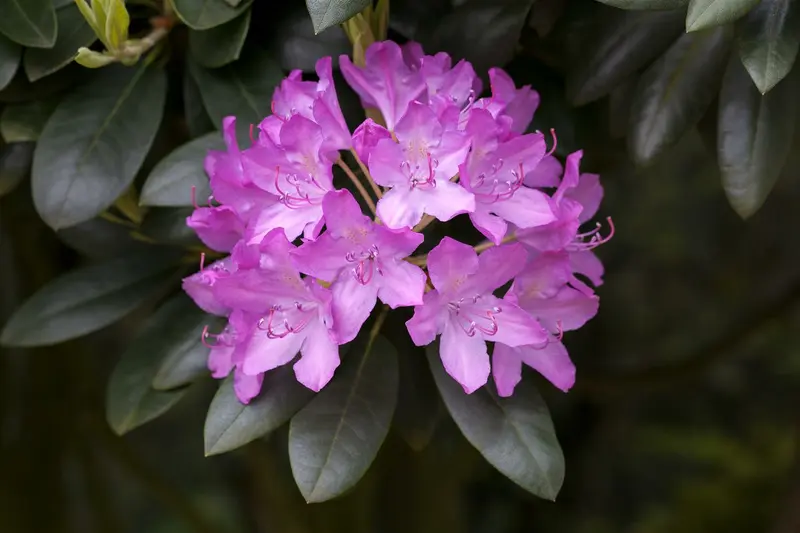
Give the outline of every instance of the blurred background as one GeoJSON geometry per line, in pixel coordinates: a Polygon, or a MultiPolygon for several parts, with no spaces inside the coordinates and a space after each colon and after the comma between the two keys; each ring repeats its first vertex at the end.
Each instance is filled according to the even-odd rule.
{"type": "MultiPolygon", "coordinates": [[[[592,25],[613,9],[591,2],[541,1],[555,14],[543,31],[540,14],[526,19],[517,53],[507,68],[519,85],[530,82],[543,98],[533,126],[557,129],[560,155],[584,148],[584,170],[599,173],[606,192],[600,215],[613,217],[618,233],[597,251],[607,268],[599,315],[580,331],[568,334],[564,340],[579,371],[575,388],[565,395],[530,371],[524,379],[536,380],[547,402],[566,457],[566,481],[556,503],[535,499],[491,468],[463,438],[440,404],[434,437],[422,451],[413,451],[393,428],[370,471],[351,493],[329,503],[306,505],[291,478],[284,429],[234,452],[206,458],[203,453],[203,420],[217,384],[207,377],[167,414],[121,438],[112,434],[105,421],[104,398],[108,377],[120,353],[153,306],[144,305],[121,322],[90,336],[44,349],[0,349],[0,528],[3,533],[210,533],[214,532],[307,533],[791,533],[800,531],[800,250],[797,229],[800,200],[800,135],[793,140],[785,168],[763,208],[745,222],[731,208],[722,189],[715,145],[717,102],[670,148],[645,167],[633,165],[625,139],[626,98],[603,98],[576,109],[567,103],[565,81],[577,46],[567,44],[598,30],[592,25]]],[[[36,215],[28,186],[20,186],[0,199],[0,325],[27,296],[52,278],[91,257],[109,256],[139,244],[114,225],[102,220],[53,233],[36,215]]],[[[256,0],[249,39],[272,48],[284,67],[306,68],[309,58],[348,50],[348,41],[337,27],[315,38],[301,1],[273,16],[267,2],[256,0]]],[[[168,96],[164,123],[143,172],[187,138],[182,93],[168,96]]],[[[415,5],[392,4],[393,36],[399,40],[415,5]]],[[[183,38],[179,28],[171,40],[179,58],[183,38]]],[[[180,78],[184,66],[178,61],[170,64],[170,76],[180,78]]],[[[4,146],[5,173],[11,152],[4,146]]]]}

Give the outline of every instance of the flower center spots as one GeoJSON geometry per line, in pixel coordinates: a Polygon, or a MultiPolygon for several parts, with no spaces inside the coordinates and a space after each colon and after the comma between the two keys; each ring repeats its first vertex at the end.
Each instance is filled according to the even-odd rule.
{"type": "Polygon", "coordinates": [[[356,280],[363,285],[368,285],[373,278],[375,271],[382,275],[382,271],[376,263],[379,252],[377,245],[372,245],[368,250],[359,252],[348,252],[344,258],[349,262],[355,264],[352,272],[356,280]]]}
{"type": "Polygon", "coordinates": [[[508,173],[504,175],[500,175],[500,171],[503,167],[505,161],[500,157],[487,172],[483,172],[479,174],[472,185],[473,191],[478,198],[484,203],[492,203],[511,198],[516,191],[521,187],[524,179],[524,171],[522,162],[517,169],[513,169],[508,173]]]}
{"type": "Polygon", "coordinates": [[[273,305],[270,309],[269,313],[266,317],[262,317],[257,324],[258,329],[266,331],[269,339],[278,339],[283,338],[292,333],[297,333],[303,330],[310,322],[316,309],[315,305],[303,304],[296,301],[292,304],[287,306],[279,305],[273,305]]]}
{"type": "Polygon", "coordinates": [[[281,179],[279,167],[276,167],[275,178],[275,187],[279,194],[280,202],[290,209],[296,209],[306,207],[312,205],[319,205],[323,196],[327,192],[315,179],[312,174],[306,176],[302,176],[292,173],[281,179]]]}
{"type": "Polygon", "coordinates": [[[487,336],[492,336],[496,334],[498,330],[498,325],[495,315],[502,313],[502,308],[495,306],[488,306],[482,299],[480,295],[462,298],[457,301],[448,303],[448,307],[459,325],[469,337],[473,337],[478,331],[487,336]]]}
{"type": "Polygon", "coordinates": [[[427,153],[427,164],[424,168],[417,163],[413,167],[410,161],[406,160],[400,164],[400,170],[408,180],[411,189],[429,190],[436,187],[435,175],[435,171],[439,164],[438,160],[432,157],[430,153],[427,153]]]}

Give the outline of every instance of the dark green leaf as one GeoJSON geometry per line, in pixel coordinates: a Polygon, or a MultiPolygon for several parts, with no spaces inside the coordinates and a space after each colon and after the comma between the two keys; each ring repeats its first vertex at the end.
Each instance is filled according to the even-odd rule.
{"type": "Polygon", "coordinates": [[[270,103],[274,89],[283,78],[283,73],[269,53],[261,50],[254,50],[252,54],[234,63],[218,69],[206,69],[190,61],[191,71],[199,88],[206,109],[212,121],[217,128],[221,128],[223,118],[230,115],[236,116],[239,142],[245,147],[249,141],[250,124],[257,124],[270,113],[270,103]]]}
{"type": "Polygon", "coordinates": [[[638,82],[638,76],[634,75],[617,86],[609,95],[609,133],[613,139],[622,139],[627,135],[630,124],[631,106],[633,98],[638,82]]]}
{"type": "Polygon", "coordinates": [[[0,32],[12,40],[27,47],[50,48],[55,43],[57,31],[57,24],[55,10],[50,0],[0,0],[0,32]]]}
{"type": "Polygon", "coordinates": [[[192,186],[196,191],[195,195],[200,203],[211,195],[208,178],[204,169],[204,160],[210,150],[225,150],[225,145],[219,132],[213,132],[198,138],[178,148],[160,162],[153,170],[144,185],[140,197],[140,204],[150,206],[192,206],[192,186]]]}
{"type": "Polygon", "coordinates": [[[237,7],[241,2],[243,0],[225,0],[226,3],[233,7],[237,7]]]}
{"type": "Polygon", "coordinates": [[[334,68],[338,65],[338,55],[351,54],[352,48],[346,35],[341,28],[334,28],[317,35],[308,23],[308,16],[305,11],[293,12],[282,20],[274,32],[270,48],[276,51],[281,67],[286,70],[298,69],[309,72],[314,72],[317,59],[327,56],[332,56],[334,68]]]}
{"type": "Polygon", "coordinates": [[[312,503],[328,500],[342,494],[354,486],[365,473],[375,457],[388,431],[397,399],[398,375],[397,356],[393,347],[384,338],[377,336],[371,348],[353,347],[331,382],[304,408],[292,419],[289,436],[289,453],[294,479],[307,502],[312,503]]]}
{"type": "Polygon", "coordinates": [[[195,80],[187,68],[184,73],[183,94],[186,125],[192,138],[198,137],[206,133],[214,131],[215,127],[208,115],[205,109],[199,89],[195,80]]]}
{"type": "Polygon", "coordinates": [[[398,403],[394,417],[393,425],[409,446],[416,451],[422,451],[429,443],[434,433],[440,414],[440,403],[430,371],[426,362],[424,349],[416,348],[412,350],[405,350],[398,356],[399,374],[399,380],[398,403]]]}
{"type": "Polygon", "coordinates": [[[260,394],[247,405],[242,404],[236,396],[233,384],[233,376],[229,376],[221,385],[209,408],[205,424],[205,452],[207,456],[224,453],[240,447],[279,428],[314,397],[314,392],[300,384],[295,377],[292,365],[287,364],[265,374],[260,394]]]}
{"type": "Polygon", "coordinates": [[[362,11],[371,4],[371,0],[306,0],[306,6],[311,17],[315,33],[319,33],[326,29],[344,22],[362,11]]]}
{"type": "Polygon", "coordinates": [[[36,141],[40,136],[46,122],[52,114],[57,104],[56,100],[40,100],[19,104],[12,104],[5,107],[0,118],[0,134],[7,143],[15,142],[36,141]]]}
{"type": "Polygon", "coordinates": [[[165,282],[171,274],[170,269],[174,262],[174,256],[151,254],[121,258],[77,269],[62,276],[44,286],[26,301],[14,314],[5,326],[0,337],[0,343],[10,346],[40,346],[51,345],[96,331],[122,318],[152,296],[165,282]]]}
{"type": "Polygon", "coordinates": [[[767,92],[786,76],[791,70],[796,58],[800,44],[800,5],[792,0],[763,0],[737,24],[738,51],[743,63],[762,94],[767,92]]]}
{"type": "Polygon", "coordinates": [[[23,63],[26,74],[30,81],[34,81],[49,75],[70,63],[74,58],[78,48],[89,46],[96,38],[92,29],[86,22],[79,10],[74,4],[57,10],[58,34],[54,46],[50,48],[30,48],[26,50],[23,63]]]}
{"type": "Polygon", "coordinates": [[[682,13],[674,11],[648,12],[614,11],[599,22],[599,27],[594,29],[583,45],[581,56],[567,77],[567,94],[570,101],[577,106],[586,104],[605,96],[619,84],[661,54],[682,32],[682,13]]]}
{"type": "Polygon", "coordinates": [[[749,217],[759,209],[769,194],[778,178],[791,148],[795,124],[798,88],[797,77],[794,73],[786,78],[765,95],[761,95],[739,60],[734,57],[728,66],[721,90],[717,137],[718,160],[722,176],[722,183],[731,206],[743,218],[749,217]]]}
{"type": "Polygon", "coordinates": [[[202,341],[203,330],[207,327],[212,331],[219,331],[224,325],[224,319],[204,313],[188,296],[181,294],[174,297],[169,306],[169,315],[165,309],[162,318],[162,324],[159,328],[157,337],[150,345],[150,349],[160,353],[160,357],[152,356],[156,359],[161,360],[151,384],[154,389],[161,390],[175,389],[189,384],[199,377],[208,374],[207,363],[209,349],[202,341]]]}
{"type": "Polygon", "coordinates": [[[630,10],[669,10],[682,8],[688,4],[690,0],[598,0],[599,2],[616,8],[630,10]]]}
{"type": "Polygon", "coordinates": [[[516,387],[513,397],[500,398],[491,384],[468,395],[454,379],[446,373],[439,358],[437,342],[428,346],[428,358],[435,380],[448,411],[466,438],[496,469],[526,490],[538,496],[554,501],[563,483],[565,472],[564,457],[557,439],[550,415],[544,402],[529,380],[524,380],[516,387]]]}
{"type": "Polygon", "coordinates": [[[628,139],[629,150],[635,162],[640,165],[647,165],[666,149],[674,144],[691,128],[697,124],[716,95],[728,60],[732,31],[730,27],[718,27],[699,32],[688,33],[681,36],[670,49],[643,74],[638,83],[633,99],[630,121],[631,129],[628,139]]]}
{"type": "Polygon", "coordinates": [[[686,16],[686,31],[690,32],[725,24],[732,22],[743,16],[755,6],[759,3],[760,0],[691,0],[688,9],[686,16]]]}
{"type": "Polygon", "coordinates": [[[212,68],[221,67],[238,59],[245,41],[250,23],[251,10],[247,10],[244,14],[229,22],[205,31],[189,30],[189,49],[194,60],[203,67],[212,68]]]}
{"type": "Polygon", "coordinates": [[[0,90],[6,87],[14,77],[18,69],[22,53],[22,49],[19,45],[0,34],[0,90]]]}
{"type": "Polygon", "coordinates": [[[195,30],[206,30],[223,24],[232,20],[244,12],[251,4],[253,0],[245,0],[237,2],[237,6],[223,0],[170,0],[178,16],[191,28],[195,30]]]}
{"type": "Polygon", "coordinates": [[[56,232],[57,237],[68,246],[85,256],[94,259],[108,259],[122,255],[147,254],[152,251],[152,247],[132,237],[132,228],[101,218],[95,218],[77,225],[62,229],[56,232]]]}
{"type": "Polygon", "coordinates": [[[73,87],[77,84],[86,80],[88,73],[86,69],[76,64],[72,64],[57,71],[46,78],[33,83],[29,81],[22,72],[18,72],[7,86],[0,91],[0,103],[20,103],[53,97],[73,87]]]}
{"type": "Polygon", "coordinates": [[[12,192],[30,173],[33,157],[34,143],[30,142],[16,142],[3,145],[0,149],[0,197],[12,192]]]}
{"type": "Polygon", "coordinates": [[[407,38],[420,41],[445,16],[451,11],[451,0],[391,0],[390,7],[391,14],[389,18],[390,27],[407,38]]]}
{"type": "Polygon", "coordinates": [[[505,65],[514,55],[521,31],[534,0],[467,0],[457,7],[450,13],[442,18],[425,44],[433,51],[443,51],[451,53],[455,58],[464,58],[472,62],[477,73],[483,77],[488,69],[505,65]]]}
{"type": "Polygon", "coordinates": [[[192,212],[194,208],[167,208],[155,207],[149,209],[142,223],[141,230],[142,234],[160,244],[165,244],[177,246],[200,246],[201,243],[193,230],[187,226],[186,219],[192,212]]]}
{"type": "Polygon", "coordinates": [[[169,337],[172,326],[171,322],[177,314],[186,309],[186,296],[180,295],[169,300],[156,311],[144,325],[136,338],[132,340],[118,362],[109,380],[106,399],[106,414],[108,422],[114,432],[121,435],[163,414],[182,397],[186,389],[160,391],[152,388],[151,384],[161,365],[165,353],[161,347],[164,337],[169,337]]]}
{"type": "Polygon", "coordinates": [[[67,96],[58,106],[44,128],[35,152],[32,178],[34,199],[37,210],[47,224],[56,229],[71,226],[90,219],[108,207],[130,185],[140,168],[157,132],[163,113],[166,89],[166,77],[162,70],[155,68],[128,68],[118,64],[100,69],[92,80],[67,96]]]}

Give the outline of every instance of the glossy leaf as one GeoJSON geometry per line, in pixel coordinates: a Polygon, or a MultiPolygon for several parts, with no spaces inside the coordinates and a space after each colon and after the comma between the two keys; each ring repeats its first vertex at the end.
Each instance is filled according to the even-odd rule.
{"type": "Polygon", "coordinates": [[[209,408],[205,423],[204,435],[205,439],[205,452],[207,456],[224,453],[238,448],[279,428],[314,397],[314,392],[300,384],[295,377],[292,365],[287,364],[265,374],[261,393],[247,405],[242,404],[236,396],[233,385],[233,375],[229,376],[220,386],[209,408]]]}
{"type": "Polygon", "coordinates": [[[5,107],[0,118],[0,134],[6,142],[11,143],[15,142],[36,141],[40,136],[46,122],[52,114],[57,103],[55,100],[38,100],[32,102],[17,104],[12,104],[5,107]]]}
{"type": "Polygon", "coordinates": [[[388,432],[397,399],[398,376],[397,357],[393,347],[383,337],[377,336],[371,348],[353,347],[330,383],[304,408],[292,419],[289,436],[289,455],[294,478],[304,498],[310,503],[325,501],[340,495],[353,487],[369,468],[388,432]]]}
{"type": "Polygon", "coordinates": [[[115,65],[100,69],[89,82],[68,95],[58,106],[44,128],[35,152],[32,178],[34,202],[37,210],[46,223],[55,229],[71,226],[90,219],[108,207],[130,185],[139,169],[153,141],[162,117],[166,90],[166,77],[162,70],[155,68],[131,68],[115,65]]]}
{"type": "Polygon", "coordinates": [[[19,67],[22,53],[22,48],[16,43],[4,36],[0,34],[0,90],[6,87],[14,77],[19,67]]]}
{"type": "Polygon", "coordinates": [[[668,51],[643,74],[638,83],[634,94],[630,120],[631,128],[628,138],[629,150],[635,162],[640,165],[647,165],[666,149],[681,139],[683,135],[699,121],[716,95],[728,60],[732,31],[730,27],[720,27],[682,35],[668,51]]]}
{"type": "Polygon", "coordinates": [[[691,0],[688,9],[686,16],[686,31],[690,32],[725,24],[732,22],[743,16],[754,7],[758,4],[760,0],[691,0]]]}
{"type": "Polygon", "coordinates": [[[433,436],[440,416],[440,403],[430,371],[426,362],[424,349],[416,348],[412,350],[404,350],[398,359],[399,369],[399,382],[398,403],[394,417],[393,425],[406,443],[415,451],[421,451],[426,448],[433,436]]]}
{"type": "Polygon", "coordinates": [[[344,22],[362,11],[372,3],[371,0],[306,0],[306,5],[313,24],[314,32],[319,33],[328,28],[335,26],[344,22]]]}
{"type": "Polygon", "coordinates": [[[189,247],[201,246],[201,243],[193,230],[187,226],[186,219],[192,212],[194,208],[170,208],[154,207],[149,209],[141,224],[141,233],[156,243],[176,246],[189,247]]]}
{"type": "Polygon", "coordinates": [[[204,159],[210,150],[226,150],[220,132],[212,132],[187,143],[178,148],[161,161],[153,170],[144,185],[140,197],[140,204],[150,206],[192,206],[192,187],[195,187],[195,196],[200,203],[211,195],[208,178],[204,169],[204,159]]]}
{"type": "Polygon", "coordinates": [[[120,258],[76,269],[48,283],[27,300],[14,314],[0,334],[0,344],[11,346],[46,346],[94,332],[122,318],[149,298],[164,285],[174,261],[174,255],[151,254],[120,258]]]}
{"type": "Polygon", "coordinates": [[[567,76],[567,97],[576,106],[583,105],[603,97],[630,76],[660,55],[682,32],[682,13],[673,11],[639,12],[616,11],[599,21],[582,47],[581,56],[567,76]]]}
{"type": "Polygon", "coordinates": [[[472,62],[477,73],[483,76],[489,68],[503,66],[512,58],[516,49],[520,34],[534,0],[467,0],[443,17],[432,32],[428,45],[431,51],[445,51],[457,58],[464,58],[472,62]]]}
{"type": "Polygon", "coordinates": [[[244,14],[226,23],[205,31],[189,30],[189,50],[193,58],[199,65],[209,68],[218,68],[237,60],[240,56],[249,28],[251,17],[251,10],[247,10],[244,14]]]}
{"type": "Polygon", "coordinates": [[[185,114],[186,125],[191,137],[197,137],[215,130],[214,124],[212,123],[204,106],[197,83],[187,68],[184,73],[183,82],[184,116],[185,114]]]}
{"type": "Polygon", "coordinates": [[[12,192],[30,173],[33,157],[34,143],[30,142],[16,142],[0,146],[0,197],[12,192]]]}
{"type": "Polygon", "coordinates": [[[602,3],[616,8],[630,10],[669,10],[682,8],[688,4],[690,0],[596,0],[602,3]]]}
{"type": "Polygon", "coordinates": [[[221,128],[223,118],[230,115],[237,116],[237,134],[242,146],[248,146],[250,124],[257,124],[270,113],[270,104],[274,89],[285,76],[270,54],[257,49],[252,55],[219,69],[206,69],[190,61],[191,72],[199,88],[204,105],[215,127],[221,128]]]}
{"type": "Polygon", "coordinates": [[[352,48],[345,33],[340,27],[332,28],[319,34],[315,34],[312,26],[308,22],[308,14],[304,11],[290,13],[284,18],[273,34],[270,48],[275,51],[281,67],[285,70],[299,69],[308,72],[313,72],[318,59],[327,56],[332,56],[334,69],[338,66],[338,59],[339,55],[352,53],[352,48]]]}
{"type": "Polygon", "coordinates": [[[138,335],[129,344],[117,363],[108,382],[106,398],[106,416],[109,424],[114,432],[121,435],[163,414],[182,397],[186,389],[163,391],[156,390],[151,385],[161,365],[165,352],[160,346],[170,334],[171,322],[180,313],[186,309],[186,296],[180,295],[169,300],[156,311],[144,325],[138,335]]]}
{"type": "Polygon", "coordinates": [[[30,48],[25,51],[23,63],[26,75],[30,81],[35,81],[51,74],[72,62],[77,50],[82,47],[87,47],[97,39],[91,28],[74,4],[62,8],[57,11],[58,33],[55,43],[52,48],[30,48]]]}
{"type": "Polygon", "coordinates": [[[62,229],[56,232],[57,237],[64,243],[84,256],[96,260],[109,259],[123,255],[148,254],[153,250],[151,246],[133,237],[131,228],[122,225],[102,218],[97,217],[77,225],[62,229]]]}
{"type": "Polygon", "coordinates": [[[56,41],[57,28],[56,15],[51,0],[0,0],[0,32],[13,41],[27,47],[44,48],[51,48],[56,41]]]}
{"type": "Polygon", "coordinates": [[[787,75],[792,69],[800,47],[800,6],[794,0],[762,0],[760,4],[750,11],[737,25],[738,52],[742,62],[761,93],[766,93],[787,75]]]}
{"type": "Polygon", "coordinates": [[[516,388],[513,396],[504,399],[498,396],[491,382],[484,387],[468,395],[454,379],[446,373],[439,358],[437,342],[427,347],[429,363],[443,400],[451,416],[466,438],[484,457],[495,468],[527,491],[546,499],[555,500],[563,482],[565,473],[564,457],[557,439],[550,415],[544,402],[529,380],[523,380],[516,388]]]}
{"type": "Polygon", "coordinates": [[[151,345],[150,349],[161,354],[153,357],[161,360],[151,384],[154,389],[161,390],[175,389],[189,384],[200,377],[208,374],[207,363],[209,348],[202,342],[202,335],[205,327],[212,331],[220,331],[224,325],[224,319],[206,314],[186,295],[180,294],[171,299],[169,315],[166,310],[162,315],[162,323],[159,327],[157,337],[151,345]]]}
{"type": "Polygon", "coordinates": [[[720,104],[717,135],[717,150],[723,186],[731,206],[743,219],[753,215],[763,204],[781,173],[792,144],[796,117],[798,84],[796,75],[792,74],[765,95],[761,95],[754,83],[738,59],[734,58],[728,66],[720,94],[720,104]]]}
{"type": "Polygon", "coordinates": [[[195,30],[206,30],[227,23],[242,14],[251,4],[253,0],[242,0],[235,5],[225,0],[170,0],[178,16],[185,22],[187,26],[195,30]]]}

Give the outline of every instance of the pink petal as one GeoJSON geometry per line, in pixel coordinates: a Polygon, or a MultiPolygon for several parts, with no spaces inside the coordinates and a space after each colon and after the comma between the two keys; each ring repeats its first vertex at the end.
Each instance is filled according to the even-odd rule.
{"type": "Polygon", "coordinates": [[[412,254],[424,240],[424,236],[407,228],[397,229],[392,229],[382,225],[373,225],[372,228],[375,240],[375,243],[379,246],[381,256],[387,256],[395,258],[404,258],[412,254]]]}
{"type": "Polygon", "coordinates": [[[252,376],[244,374],[241,370],[237,368],[234,373],[234,390],[240,402],[247,404],[260,393],[263,381],[263,374],[252,376]]]}
{"type": "Polygon", "coordinates": [[[604,266],[600,260],[594,252],[587,250],[588,251],[569,252],[569,259],[572,270],[576,273],[586,276],[596,288],[603,284],[604,266]]]}
{"type": "Polygon", "coordinates": [[[351,267],[342,271],[338,278],[333,284],[331,288],[333,295],[333,322],[337,343],[342,344],[352,341],[358,333],[361,327],[367,319],[375,306],[378,292],[378,285],[375,281],[374,276],[372,282],[363,285],[354,277],[351,267]]]}
{"type": "Polygon", "coordinates": [[[561,342],[553,341],[542,348],[537,348],[530,346],[515,348],[524,363],[534,369],[547,379],[555,386],[565,392],[573,386],[575,382],[576,369],[569,357],[567,350],[561,342]]]}
{"type": "Polygon", "coordinates": [[[522,359],[517,349],[501,344],[496,344],[492,356],[492,374],[499,397],[508,397],[512,395],[516,386],[522,380],[522,359]]]}
{"type": "Polygon", "coordinates": [[[275,229],[282,228],[289,240],[294,240],[302,233],[308,224],[315,224],[322,218],[323,214],[321,205],[310,205],[306,207],[290,208],[282,203],[277,203],[261,211],[248,225],[245,236],[248,243],[258,243],[266,234],[275,229]]]}
{"type": "Polygon", "coordinates": [[[396,187],[385,193],[382,198],[378,201],[377,208],[377,214],[380,220],[388,227],[394,229],[408,228],[412,227],[421,221],[424,211],[423,197],[419,190],[414,189],[410,191],[401,187],[396,187]]]}
{"type": "Polygon", "coordinates": [[[520,305],[524,307],[530,299],[545,299],[555,296],[561,288],[567,285],[571,278],[572,273],[568,254],[564,252],[539,254],[525,266],[524,270],[516,277],[512,290],[516,296],[520,305]]]}
{"type": "Polygon", "coordinates": [[[390,139],[380,139],[371,151],[369,156],[368,167],[371,175],[378,185],[387,186],[401,186],[408,187],[409,181],[408,177],[402,173],[401,166],[405,161],[405,156],[402,149],[397,143],[390,139]]]}
{"type": "Polygon", "coordinates": [[[343,238],[354,239],[368,234],[372,224],[370,218],[363,214],[358,203],[349,191],[342,189],[341,190],[328,192],[323,199],[322,208],[326,216],[328,232],[335,238],[343,238]]]}
{"type": "Polygon", "coordinates": [[[579,168],[583,153],[581,149],[567,156],[564,173],[561,183],[554,194],[553,199],[556,203],[560,203],[565,194],[570,190],[576,187],[579,183],[580,172],[579,168]]]}
{"type": "Polygon", "coordinates": [[[244,230],[244,225],[233,209],[227,206],[197,208],[187,219],[187,226],[193,229],[201,240],[211,249],[222,252],[229,252],[242,237],[244,230]]]}
{"type": "Polygon", "coordinates": [[[309,241],[304,243],[293,252],[293,261],[296,268],[303,273],[328,282],[333,282],[343,268],[353,265],[347,261],[346,255],[354,249],[353,243],[343,239],[337,239],[326,233],[314,241],[309,241]]]}
{"type": "Polygon", "coordinates": [[[441,298],[437,291],[431,291],[424,294],[423,299],[423,305],[415,307],[413,317],[406,322],[407,329],[412,340],[416,346],[424,346],[434,341],[436,337],[442,330],[444,326],[444,320],[447,315],[447,310],[443,306],[441,298]]]}
{"type": "Polygon", "coordinates": [[[552,156],[544,156],[540,162],[533,168],[525,168],[524,185],[531,187],[557,187],[560,182],[560,177],[564,169],[558,159],[552,156]]]}
{"type": "Polygon", "coordinates": [[[539,191],[522,186],[509,198],[501,199],[488,206],[490,210],[505,220],[512,223],[520,228],[527,228],[545,225],[556,220],[547,195],[539,191]]]}
{"type": "Polygon", "coordinates": [[[492,296],[484,297],[489,305],[498,307],[502,310],[494,315],[497,325],[497,334],[483,337],[487,340],[513,347],[525,345],[540,345],[548,340],[549,336],[537,321],[526,311],[506,300],[501,300],[492,296]]]}
{"type": "Polygon", "coordinates": [[[440,144],[431,150],[431,155],[438,163],[436,170],[437,185],[454,177],[459,172],[459,166],[466,158],[470,148],[471,138],[459,131],[447,131],[442,134],[440,144]]]}
{"type": "Polygon", "coordinates": [[[338,346],[331,337],[328,331],[321,323],[317,323],[309,330],[302,348],[302,356],[298,362],[294,364],[295,375],[300,383],[312,390],[318,392],[330,381],[340,363],[338,346]]]}
{"type": "Polygon", "coordinates": [[[380,263],[382,275],[375,281],[379,282],[378,296],[382,302],[389,305],[392,309],[403,306],[418,306],[423,304],[426,276],[422,269],[406,261],[391,260],[380,263]]]}
{"type": "Polygon", "coordinates": [[[428,255],[428,270],[432,283],[439,293],[447,293],[463,284],[466,279],[478,272],[479,266],[478,256],[472,247],[448,237],[444,237],[441,241],[428,255]]]}
{"type": "Polygon", "coordinates": [[[235,346],[231,345],[220,344],[212,347],[209,352],[208,363],[208,367],[211,372],[212,377],[219,379],[227,376],[234,367],[232,359],[235,346]]]}
{"type": "Polygon", "coordinates": [[[490,363],[486,345],[480,334],[469,337],[463,329],[452,319],[447,319],[444,324],[444,328],[440,341],[440,356],[445,369],[449,375],[461,384],[467,394],[471,393],[486,384],[490,371],[490,363]]]}
{"type": "Polygon", "coordinates": [[[475,211],[469,214],[471,220],[476,229],[482,233],[487,239],[491,240],[494,244],[499,245],[502,240],[506,235],[508,227],[507,223],[501,218],[495,215],[491,214],[490,209],[491,205],[478,202],[477,201],[475,211]]]}
{"type": "Polygon", "coordinates": [[[567,286],[562,288],[554,297],[547,299],[533,299],[524,303],[525,310],[537,317],[543,326],[552,332],[574,330],[580,328],[598,312],[599,300],[596,296],[588,296],[580,291],[567,286]]]}
{"type": "Polygon", "coordinates": [[[438,145],[442,136],[443,129],[434,112],[427,106],[419,102],[411,102],[406,112],[393,130],[403,147],[407,150],[414,153],[410,156],[417,155],[424,151],[424,147],[434,146],[438,145]]]}
{"type": "Polygon", "coordinates": [[[300,350],[305,337],[305,332],[297,333],[290,333],[282,338],[269,338],[267,331],[255,326],[242,348],[242,362],[241,367],[243,372],[248,375],[254,376],[288,363],[293,359],[300,350]]]}
{"type": "Polygon", "coordinates": [[[512,122],[511,130],[517,133],[523,133],[527,129],[533,118],[535,111],[538,107],[540,100],[538,93],[530,88],[530,86],[524,86],[516,91],[515,95],[511,101],[504,110],[503,114],[511,118],[512,122]]]}
{"type": "Polygon", "coordinates": [[[391,139],[391,133],[385,128],[376,123],[371,119],[367,119],[360,125],[356,129],[352,137],[352,145],[358,156],[362,162],[368,162],[372,150],[381,139],[391,139]]]}
{"type": "Polygon", "coordinates": [[[578,185],[567,193],[568,197],[580,203],[583,207],[579,219],[582,224],[594,217],[598,210],[604,193],[598,174],[584,174],[580,176],[578,185]]]}
{"type": "Polygon", "coordinates": [[[488,294],[505,284],[521,272],[527,261],[528,254],[521,245],[515,243],[491,248],[481,253],[478,259],[479,265],[475,274],[461,288],[461,293],[470,296],[477,294],[488,294]]]}
{"type": "Polygon", "coordinates": [[[460,214],[474,212],[476,203],[474,195],[459,184],[444,180],[438,180],[434,188],[422,191],[415,195],[423,204],[424,212],[433,216],[441,221],[447,221],[460,214]]]}

